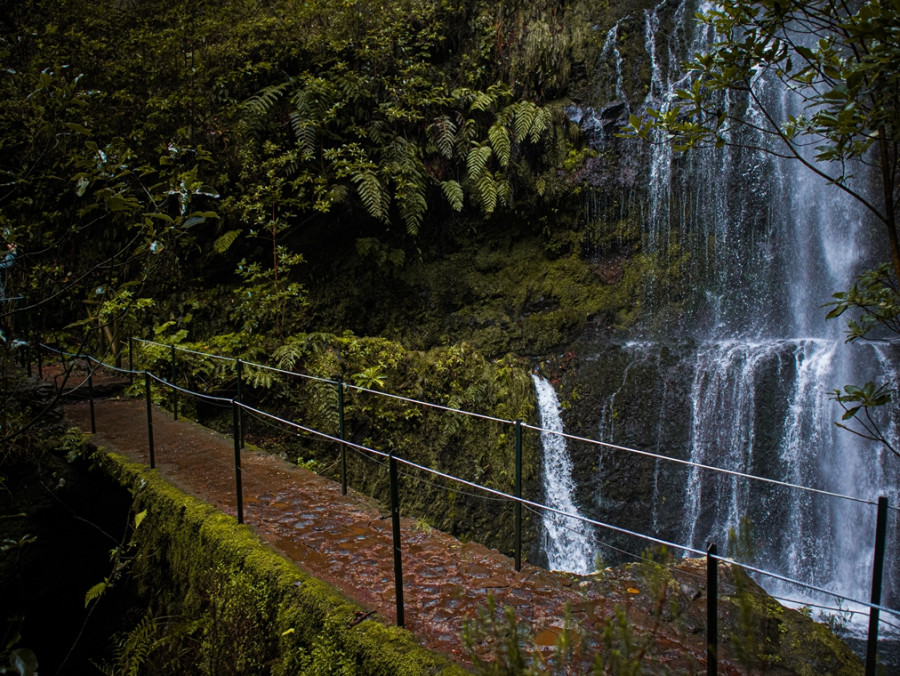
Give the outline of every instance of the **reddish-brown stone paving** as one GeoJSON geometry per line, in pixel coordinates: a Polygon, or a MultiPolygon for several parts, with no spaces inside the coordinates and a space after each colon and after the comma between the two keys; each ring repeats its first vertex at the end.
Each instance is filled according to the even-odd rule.
{"type": "MultiPolygon", "coordinates": [[[[705,638],[702,619],[706,601],[700,561],[695,564],[695,576],[689,576],[679,592],[696,611],[696,628],[674,632],[664,621],[657,628],[651,617],[650,601],[637,580],[620,574],[584,577],[549,571],[527,564],[517,573],[510,558],[476,543],[463,543],[441,532],[422,527],[412,518],[402,518],[402,537],[405,625],[425,647],[447,654],[463,665],[469,662],[462,639],[464,621],[474,619],[492,594],[498,607],[513,606],[517,619],[527,627],[533,650],[550,653],[563,626],[567,605],[573,625],[589,640],[591,654],[600,649],[601,622],[612,615],[615,605],[627,607],[629,619],[638,633],[654,628],[655,654],[647,659],[682,673],[705,672],[705,638]]],[[[262,452],[245,450],[242,454],[245,522],[281,553],[313,575],[328,582],[389,623],[396,619],[391,522],[388,511],[367,497],[351,491],[344,497],[339,484],[262,452]]],[[[171,413],[157,408],[153,413],[156,468],[166,478],[186,492],[236,516],[233,440],[187,420],[173,421],[171,413]]],[[[145,406],[142,401],[106,400],[96,402],[96,444],[142,463],[149,463],[145,406]]],[[[83,430],[90,430],[89,407],[83,402],[66,406],[69,419],[83,430]]],[[[730,661],[720,664],[720,673],[740,673],[730,661]]]]}

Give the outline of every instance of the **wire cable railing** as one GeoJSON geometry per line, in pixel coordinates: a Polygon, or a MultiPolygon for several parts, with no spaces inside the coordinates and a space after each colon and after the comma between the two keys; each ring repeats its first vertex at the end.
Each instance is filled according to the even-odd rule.
{"type": "MultiPolygon", "coordinates": [[[[572,441],[579,442],[689,467],[816,494],[850,501],[877,507],[877,501],[830,491],[818,488],[691,461],[648,451],[579,436],[522,422],[521,427],[543,434],[550,434],[572,441]]],[[[197,355],[217,359],[239,361],[249,366],[282,374],[321,382],[407,403],[511,426],[517,421],[506,419],[363,387],[346,382],[302,373],[268,365],[246,361],[185,348],[175,345],[175,349],[197,355]]],[[[171,349],[170,345],[144,339],[134,338],[139,342],[171,349]]],[[[900,512],[900,506],[889,505],[889,509],[900,512]]]]}
{"type": "MultiPolygon", "coordinates": [[[[292,429],[305,435],[336,444],[370,458],[386,462],[393,470],[398,465],[478,493],[464,492],[471,496],[483,496],[520,505],[536,514],[550,514],[573,523],[627,536],[654,545],[740,567],[757,575],[853,604],[868,611],[873,618],[893,628],[899,626],[877,616],[881,611],[900,619],[900,611],[876,601],[863,601],[809,582],[799,580],[729,557],[717,555],[713,549],[707,551],[581,515],[571,513],[434,469],[395,454],[369,447],[259,409],[237,399],[206,394],[182,387],[148,371],[121,368],[87,355],[70,353],[41,344],[39,348],[57,353],[64,357],[87,359],[95,366],[89,375],[101,367],[133,376],[143,374],[146,379],[180,394],[231,407],[235,410],[235,451],[236,463],[233,468],[239,478],[241,474],[236,411],[292,429]]],[[[327,383],[341,388],[345,387],[397,400],[545,433],[556,434],[578,442],[585,442],[624,452],[695,467],[705,470],[807,492],[895,510],[886,500],[874,501],[702,464],[544,429],[533,425],[475,413],[348,384],[342,381],[318,377],[248,362],[243,362],[254,367],[327,383]]],[[[143,342],[172,350],[179,349],[196,355],[241,363],[238,359],[137,339],[143,342]]],[[[810,605],[797,600],[779,598],[787,602],[802,605],[810,605]]],[[[399,504],[391,508],[399,515],[399,504]]],[[[402,620],[402,612],[398,610],[398,619],[402,620]]],[[[426,481],[420,476],[414,480],[426,481]]],[[[148,426],[150,416],[148,400],[148,426]]],[[[852,614],[866,611],[854,610],[852,614]]]]}

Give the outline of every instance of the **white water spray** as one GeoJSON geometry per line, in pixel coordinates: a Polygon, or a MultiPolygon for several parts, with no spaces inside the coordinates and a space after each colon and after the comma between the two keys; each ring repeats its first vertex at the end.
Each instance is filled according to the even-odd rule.
{"type": "MultiPolygon", "coordinates": [[[[871,500],[885,494],[896,507],[900,482],[900,464],[879,446],[834,427],[843,412],[827,395],[848,383],[897,382],[897,346],[845,345],[840,321],[825,322],[823,305],[835,291],[847,289],[861,268],[867,266],[865,214],[857,203],[797,163],[752,148],[766,147],[765,134],[734,129],[734,146],[715,152],[703,149],[678,158],[664,142],[650,147],[647,163],[649,212],[643,222],[647,252],[666,262],[671,254],[689,253],[683,264],[686,286],[696,291],[681,325],[671,331],[686,342],[679,347],[688,377],[687,406],[690,417],[683,459],[871,500]]],[[[759,561],[769,570],[859,599],[867,599],[872,567],[875,509],[870,505],[768,486],[695,468],[688,472],[681,532],[670,535],[699,550],[712,540],[724,551],[728,533],[746,515],[756,526],[759,561]]],[[[673,66],[708,45],[709,35],[689,27],[689,13],[677,8],[671,32],[659,29],[661,6],[644,11],[646,49],[653,66],[646,106],[666,111],[686,77],[673,66]]],[[[758,99],[779,117],[802,112],[796,97],[779,84],[756,81],[758,99]]],[[[886,598],[900,599],[896,514],[884,581],[886,598]]],[[[771,591],[798,598],[807,592],[765,579],[759,581],[771,591]]],[[[630,347],[636,360],[646,359],[658,346],[651,340],[630,347]]],[[[762,114],[756,102],[739,102],[735,96],[724,99],[722,105],[744,105],[751,119],[762,114]]],[[[645,306],[666,307],[667,299],[651,284],[645,306]]],[[[647,446],[668,450],[673,444],[661,434],[647,446]]],[[[647,401],[648,410],[657,405],[659,420],[671,414],[660,401],[647,401]]],[[[599,422],[601,437],[612,442],[613,426],[599,422]]],[[[616,33],[610,32],[603,50],[613,53],[616,33]]],[[[630,367],[626,367],[619,389],[626,387],[630,367]]],[[[887,425],[898,425],[896,409],[887,425]]],[[[814,598],[834,606],[834,598],[814,598]]]]}
{"type": "MultiPolygon", "coordinates": [[[[535,373],[533,377],[537,395],[542,430],[541,437],[543,452],[543,476],[546,505],[569,514],[582,516],[573,501],[574,483],[572,479],[572,463],[568,453],[565,438],[560,435],[563,430],[558,399],[552,385],[535,373]]],[[[550,569],[585,574],[593,572],[591,526],[579,520],[569,518],[550,512],[544,512],[542,517],[544,548],[550,569]]]]}

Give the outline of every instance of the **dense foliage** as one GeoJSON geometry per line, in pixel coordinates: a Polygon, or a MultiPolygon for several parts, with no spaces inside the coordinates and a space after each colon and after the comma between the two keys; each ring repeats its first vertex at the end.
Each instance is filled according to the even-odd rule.
{"type": "Polygon", "coordinates": [[[365,259],[375,266],[404,267],[471,233],[476,223],[501,211],[508,216],[549,194],[574,129],[548,100],[568,83],[570,64],[583,62],[591,41],[582,7],[572,8],[576,23],[543,4],[467,2],[222,3],[34,2],[17,3],[6,11],[0,36],[0,173],[0,230],[4,244],[18,245],[18,257],[7,274],[10,290],[29,299],[18,306],[44,310],[43,329],[54,329],[79,320],[103,325],[111,342],[168,309],[173,319],[183,315],[176,307],[217,284],[245,290],[244,297],[274,296],[267,307],[241,314],[246,329],[285,335],[296,329],[305,305],[302,260],[323,255],[365,259]]]}

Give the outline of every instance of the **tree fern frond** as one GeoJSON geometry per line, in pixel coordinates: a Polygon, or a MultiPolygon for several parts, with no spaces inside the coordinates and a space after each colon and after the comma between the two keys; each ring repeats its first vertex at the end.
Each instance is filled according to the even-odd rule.
{"type": "Polygon", "coordinates": [[[478,92],[475,96],[470,106],[469,110],[473,112],[476,111],[486,111],[490,109],[495,102],[495,98],[491,95],[485,92],[478,92]]]}
{"type": "Polygon", "coordinates": [[[276,360],[279,368],[288,370],[292,370],[298,362],[302,361],[306,355],[306,343],[300,340],[294,340],[279,347],[273,352],[273,356],[276,360]]]}
{"type": "Polygon", "coordinates": [[[397,187],[396,196],[397,202],[401,217],[406,225],[407,233],[413,237],[417,234],[423,221],[427,208],[423,184],[409,182],[408,181],[397,187]]]}
{"type": "Polygon", "coordinates": [[[318,135],[316,127],[296,113],[291,113],[291,124],[298,144],[303,152],[310,155],[314,154],[316,146],[318,135]]]}
{"type": "Polygon", "coordinates": [[[485,216],[490,216],[494,211],[497,205],[497,187],[493,177],[490,172],[486,171],[480,175],[475,183],[480,205],[485,216]]]}
{"type": "Polygon", "coordinates": [[[256,114],[265,114],[271,109],[275,102],[279,100],[284,94],[287,89],[294,84],[294,79],[291,78],[283,82],[265,88],[255,95],[246,100],[243,105],[249,112],[256,114]]]}
{"type": "Polygon", "coordinates": [[[291,102],[294,111],[305,118],[311,111],[310,98],[309,92],[305,89],[301,87],[296,90],[291,98],[291,102]]]}
{"type": "Polygon", "coordinates": [[[391,133],[391,128],[387,121],[379,118],[372,121],[366,128],[366,135],[376,144],[384,144],[391,133]]]}
{"type": "Polygon", "coordinates": [[[452,158],[454,146],[455,136],[457,128],[453,121],[448,116],[442,116],[435,119],[427,130],[432,141],[440,154],[444,157],[448,159],[452,158]]]}
{"type": "Polygon", "coordinates": [[[440,183],[444,195],[453,210],[459,212],[463,209],[464,195],[463,190],[460,184],[454,180],[447,180],[440,183]]]}
{"type": "Polygon", "coordinates": [[[393,175],[395,183],[395,197],[400,214],[410,235],[417,234],[427,208],[427,202],[425,198],[426,172],[421,157],[421,152],[417,144],[410,142],[399,136],[391,145],[386,153],[389,159],[386,168],[393,175]]]}
{"type": "Polygon", "coordinates": [[[496,182],[496,189],[498,201],[505,206],[511,205],[512,197],[512,190],[510,182],[506,176],[500,176],[496,182]]]}
{"type": "Polygon", "coordinates": [[[216,239],[213,245],[214,252],[221,254],[226,252],[230,247],[239,235],[241,231],[239,230],[232,230],[225,233],[216,239]]]}
{"type": "Polygon", "coordinates": [[[514,113],[513,118],[515,133],[517,141],[523,141],[531,130],[534,124],[537,113],[537,106],[526,101],[522,101],[514,106],[514,113]]]}
{"type": "Polygon", "coordinates": [[[336,184],[331,187],[330,194],[330,199],[335,203],[341,203],[346,201],[349,196],[349,190],[345,184],[336,184]]]}
{"type": "Polygon", "coordinates": [[[507,129],[501,123],[497,122],[490,127],[488,134],[490,143],[496,155],[501,167],[506,167],[510,161],[511,151],[511,141],[507,129]]]}
{"type": "Polygon", "coordinates": [[[487,163],[491,156],[491,150],[489,146],[485,145],[480,145],[472,148],[468,154],[467,159],[467,168],[469,180],[477,181],[486,171],[487,163]]]}
{"type": "Polygon", "coordinates": [[[539,140],[541,135],[552,126],[553,118],[551,110],[545,107],[539,107],[536,117],[529,134],[530,140],[535,143],[539,140]]]}
{"type": "Polygon", "coordinates": [[[468,119],[464,119],[457,125],[456,146],[456,151],[459,156],[466,156],[475,140],[477,136],[477,126],[474,120],[468,119]]]}
{"type": "Polygon", "coordinates": [[[387,197],[383,187],[376,174],[370,170],[355,173],[350,179],[357,185],[357,190],[366,208],[370,215],[384,222],[388,221],[387,197]]]}

